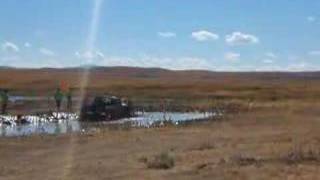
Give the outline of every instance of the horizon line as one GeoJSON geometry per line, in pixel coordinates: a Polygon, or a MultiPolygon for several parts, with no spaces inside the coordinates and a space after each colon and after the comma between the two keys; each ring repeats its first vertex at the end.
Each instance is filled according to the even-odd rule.
{"type": "Polygon", "coordinates": [[[89,66],[85,65],[81,65],[79,66],[75,66],[55,67],[46,66],[40,67],[32,67],[4,66],[0,66],[0,70],[6,70],[4,69],[11,70],[9,69],[22,70],[35,70],[54,69],[58,70],[77,69],[82,69],[84,70],[90,68],[90,69],[103,68],[120,68],[145,69],[154,69],[167,71],[178,72],[188,71],[190,72],[194,71],[207,72],[228,73],[316,73],[320,72],[320,68],[319,70],[217,70],[211,69],[213,70],[207,69],[172,69],[160,67],[153,67],[133,66],[111,66],[93,65],[89,65],[89,66]]]}

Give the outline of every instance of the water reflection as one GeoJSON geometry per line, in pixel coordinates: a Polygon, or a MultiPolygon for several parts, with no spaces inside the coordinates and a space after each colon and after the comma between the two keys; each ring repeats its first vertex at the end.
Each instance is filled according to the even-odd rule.
{"type": "Polygon", "coordinates": [[[10,116],[0,116],[0,121],[2,122],[0,125],[0,136],[25,136],[35,134],[62,134],[76,132],[87,132],[92,130],[96,130],[100,128],[104,128],[117,125],[129,124],[130,126],[137,127],[151,127],[155,125],[160,125],[168,122],[176,124],[187,121],[196,120],[201,120],[216,116],[221,116],[221,114],[215,113],[203,113],[197,112],[187,113],[169,112],[171,113],[153,112],[148,112],[144,113],[140,112],[137,112],[135,117],[122,119],[116,121],[108,122],[101,122],[97,123],[89,122],[79,122],[76,114],[62,113],[54,113],[53,116],[49,116],[45,115],[41,116],[26,116],[24,117],[29,123],[21,125],[16,123],[16,117],[10,116]]]}

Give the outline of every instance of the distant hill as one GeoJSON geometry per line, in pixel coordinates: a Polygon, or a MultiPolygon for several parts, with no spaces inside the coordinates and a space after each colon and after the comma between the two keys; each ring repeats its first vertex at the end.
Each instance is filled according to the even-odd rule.
{"type": "MultiPolygon", "coordinates": [[[[188,70],[174,71],[165,69],[157,68],[121,67],[91,67],[89,75],[88,88],[92,92],[110,92],[116,94],[122,94],[135,96],[162,97],[178,96],[185,97],[194,96],[209,97],[213,96],[244,97],[251,96],[253,92],[257,92],[260,97],[277,96],[292,97],[303,96],[305,91],[313,91],[309,93],[316,97],[320,89],[320,72],[219,72],[199,70],[188,70]]],[[[45,94],[50,93],[56,88],[60,86],[61,82],[64,82],[73,88],[78,89],[83,82],[83,75],[86,68],[81,67],[69,68],[53,68],[27,69],[4,67],[0,69],[0,88],[8,88],[18,92],[27,92],[34,91],[38,93],[41,92],[45,94]]]]}
{"type": "MultiPolygon", "coordinates": [[[[123,78],[154,79],[173,79],[198,80],[216,80],[220,78],[223,79],[227,78],[254,79],[266,80],[269,79],[320,79],[320,72],[220,72],[201,70],[180,70],[176,71],[159,68],[151,68],[129,67],[105,67],[95,66],[90,68],[91,75],[96,76],[103,76],[107,78],[114,77],[119,78],[123,78]]],[[[63,74],[76,76],[77,75],[81,75],[86,69],[85,67],[63,68],[41,68],[37,69],[19,68],[14,68],[10,67],[0,66],[0,74],[2,75],[2,79],[6,79],[6,74],[12,74],[16,76],[21,75],[23,79],[25,75],[35,75],[33,76],[39,75],[38,78],[44,78],[40,76],[41,74],[50,75],[55,79],[55,75],[59,75],[63,74]]]]}
{"type": "Polygon", "coordinates": [[[6,66],[0,66],[0,69],[16,69],[14,67],[6,66]]]}

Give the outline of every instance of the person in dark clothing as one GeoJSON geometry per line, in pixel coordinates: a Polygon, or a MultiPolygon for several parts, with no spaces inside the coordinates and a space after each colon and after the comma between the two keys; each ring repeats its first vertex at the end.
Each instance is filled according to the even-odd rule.
{"type": "Polygon", "coordinates": [[[67,93],[66,92],[67,104],[67,109],[68,111],[72,111],[72,90],[70,87],[67,93]]]}
{"type": "Polygon", "coordinates": [[[56,104],[57,111],[60,111],[61,105],[61,103],[63,99],[63,93],[62,93],[60,88],[57,88],[56,93],[55,91],[54,97],[56,104]]]}
{"type": "Polygon", "coordinates": [[[1,109],[1,114],[6,114],[9,97],[8,94],[8,90],[4,90],[0,92],[1,109]]]}

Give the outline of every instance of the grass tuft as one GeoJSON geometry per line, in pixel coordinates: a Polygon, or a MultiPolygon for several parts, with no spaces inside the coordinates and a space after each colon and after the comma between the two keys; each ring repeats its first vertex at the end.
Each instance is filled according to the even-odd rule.
{"type": "Polygon", "coordinates": [[[167,152],[164,152],[160,154],[155,156],[150,160],[146,160],[147,167],[151,169],[170,169],[174,167],[175,165],[175,161],[174,157],[167,152]]]}
{"type": "Polygon", "coordinates": [[[242,166],[257,165],[262,161],[261,158],[256,158],[258,157],[251,156],[240,154],[236,154],[234,155],[230,158],[230,160],[231,162],[236,164],[242,166]]]}
{"type": "Polygon", "coordinates": [[[280,158],[284,161],[289,164],[296,164],[306,162],[320,162],[320,151],[319,149],[311,148],[307,148],[303,149],[303,148],[299,146],[295,146],[287,153],[281,156],[280,158]]]}

